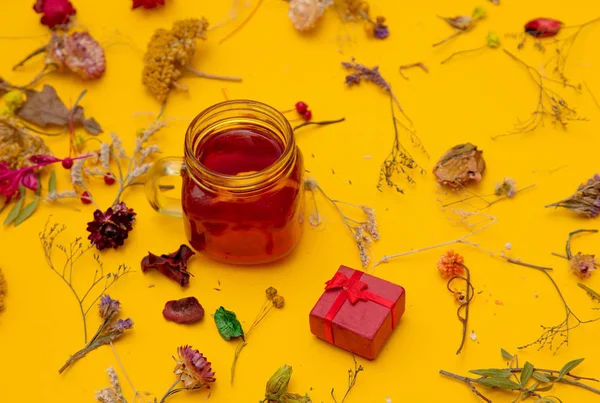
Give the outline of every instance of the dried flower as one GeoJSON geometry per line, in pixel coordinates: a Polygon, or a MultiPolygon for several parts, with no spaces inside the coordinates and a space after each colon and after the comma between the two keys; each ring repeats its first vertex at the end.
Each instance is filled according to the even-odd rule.
{"type": "Polygon", "coordinates": [[[500,196],[504,194],[508,198],[514,197],[517,192],[516,187],[516,181],[509,177],[504,179],[502,183],[496,183],[495,188],[495,195],[500,196]]]}
{"type": "Polygon", "coordinates": [[[6,281],[2,271],[2,269],[0,269],[0,310],[1,312],[4,308],[4,300],[6,292],[6,281]]]}
{"type": "Polygon", "coordinates": [[[460,276],[465,272],[464,263],[464,258],[460,255],[452,250],[449,250],[441,257],[437,264],[439,270],[443,277],[450,278],[456,276],[460,276]]]}
{"type": "Polygon", "coordinates": [[[301,31],[312,29],[323,14],[325,10],[333,4],[333,0],[290,0],[289,3],[290,6],[289,11],[289,17],[295,28],[301,31]]]}
{"type": "Polygon", "coordinates": [[[54,34],[46,49],[47,53],[48,64],[56,64],[62,69],[67,69],[85,79],[96,79],[102,76],[106,69],[106,63],[104,50],[100,44],[87,32],[76,32],[69,34],[54,34]]]}
{"type": "Polygon", "coordinates": [[[195,297],[188,297],[177,300],[168,301],[165,305],[163,312],[164,319],[181,324],[190,324],[201,320],[204,316],[204,309],[195,297]]]}
{"type": "Polygon", "coordinates": [[[215,381],[214,373],[211,368],[211,364],[199,351],[194,349],[190,346],[186,346],[178,347],[178,358],[174,373],[179,376],[185,387],[189,389],[206,388],[210,388],[210,383],[215,381]]]}
{"type": "Polygon", "coordinates": [[[116,249],[124,244],[125,239],[127,239],[129,233],[133,228],[133,224],[136,214],[132,209],[128,208],[124,202],[115,204],[113,207],[108,208],[104,213],[99,209],[94,212],[94,220],[88,223],[87,230],[91,234],[87,237],[98,250],[102,250],[108,248],[112,248],[116,249]]]}
{"type": "Polygon", "coordinates": [[[376,18],[376,22],[373,25],[373,36],[379,39],[385,39],[390,36],[389,35],[389,30],[388,26],[384,24],[385,22],[385,17],[379,16],[376,18]]]}
{"type": "Polygon", "coordinates": [[[597,266],[594,255],[587,254],[583,254],[579,251],[576,255],[572,256],[569,262],[571,271],[578,276],[583,279],[590,277],[593,271],[595,271],[597,266]]]}
{"type": "Polygon", "coordinates": [[[557,35],[564,23],[553,19],[547,18],[537,18],[526,23],[524,27],[525,33],[530,35],[536,38],[540,38],[551,37],[557,35]]]}
{"type": "Polygon", "coordinates": [[[19,169],[35,165],[30,159],[33,155],[51,155],[50,150],[41,137],[31,134],[6,121],[3,121],[0,117],[0,163],[6,163],[10,169],[19,169]]]}
{"type": "Polygon", "coordinates": [[[142,7],[146,9],[150,9],[155,8],[159,5],[165,5],[164,1],[166,0],[133,0],[132,10],[137,8],[142,7]]]}
{"type": "Polygon", "coordinates": [[[559,207],[566,208],[574,212],[594,219],[600,212],[600,175],[596,174],[585,183],[581,184],[573,195],[563,200],[546,206],[547,207],[559,207]]]}
{"type": "Polygon", "coordinates": [[[439,17],[452,27],[456,29],[455,33],[436,43],[432,46],[438,46],[472,29],[476,24],[480,20],[486,17],[486,13],[484,9],[479,7],[475,8],[471,16],[443,17],[439,17]]]}
{"type": "Polygon", "coordinates": [[[75,9],[69,0],[37,0],[33,7],[36,13],[43,14],[41,21],[42,24],[48,26],[49,28],[53,28],[58,25],[67,25],[70,21],[70,17],[76,14],[76,10],[75,9]]]}
{"type": "Polygon", "coordinates": [[[188,245],[180,245],[178,250],[169,254],[163,254],[159,256],[153,254],[149,252],[148,256],[144,257],[141,263],[142,272],[145,272],[151,269],[157,269],[168,278],[175,280],[182,286],[188,285],[189,281],[190,275],[187,271],[187,262],[189,258],[195,254],[188,245]]]}
{"type": "Polygon", "coordinates": [[[277,290],[273,287],[269,287],[266,291],[266,294],[267,298],[272,300],[277,294],[277,290]]]}
{"type": "Polygon", "coordinates": [[[273,299],[273,306],[278,309],[280,309],[284,307],[284,301],[285,303],[284,297],[280,295],[276,295],[273,299]]]}
{"type": "Polygon", "coordinates": [[[106,319],[115,315],[119,313],[121,310],[120,302],[112,299],[109,295],[103,295],[101,299],[99,306],[99,314],[102,319],[106,319]]]}
{"type": "Polygon", "coordinates": [[[446,152],[440,159],[434,168],[433,172],[439,183],[454,188],[458,188],[471,181],[478,182],[482,179],[482,175],[486,167],[485,161],[482,156],[482,151],[478,150],[473,144],[468,143],[455,146],[446,152]]]}
{"type": "Polygon", "coordinates": [[[96,392],[96,401],[103,403],[127,403],[122,391],[118,377],[113,367],[109,367],[107,371],[111,385],[111,387],[108,387],[96,392]]]}

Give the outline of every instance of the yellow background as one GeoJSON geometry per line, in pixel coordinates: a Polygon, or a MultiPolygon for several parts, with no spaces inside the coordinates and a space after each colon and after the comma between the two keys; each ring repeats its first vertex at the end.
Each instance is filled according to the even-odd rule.
{"type": "MultiPolygon", "coordinates": [[[[483,149],[488,166],[483,182],[472,190],[485,195],[505,176],[515,177],[520,187],[536,183],[537,187],[484,211],[500,220],[495,226],[471,239],[496,252],[512,242],[511,256],[556,269],[552,273],[575,312],[583,318],[594,318],[596,306],[576,285],[578,278],[569,272],[567,262],[549,254],[563,251],[567,233],[578,228],[598,228],[598,222],[577,217],[570,212],[542,208],[572,193],[578,184],[597,172],[600,111],[588,93],[555,87],[589,122],[573,122],[566,131],[549,124],[533,133],[494,141],[490,137],[509,130],[519,118],[526,119],[536,106],[537,90],[523,68],[498,49],[457,58],[443,67],[439,62],[454,51],[482,46],[488,31],[499,32],[504,47],[516,53],[518,40],[504,37],[504,33],[521,32],[525,21],[540,16],[556,17],[569,25],[582,23],[600,14],[597,1],[502,0],[500,7],[486,1],[372,2],[373,14],[387,17],[392,36],[383,41],[366,38],[361,24],[343,25],[332,8],[313,32],[299,35],[289,22],[286,1],[268,0],[245,29],[220,46],[217,42],[241,22],[251,8],[240,7],[237,20],[209,32],[208,40],[199,44],[193,65],[202,71],[244,77],[242,85],[191,78],[183,79],[190,93],[172,93],[166,111],[168,126],[155,137],[165,156],[180,155],[187,122],[206,107],[223,100],[222,87],[233,98],[250,98],[287,110],[299,99],[309,103],[316,121],[346,116],[347,122],[325,128],[306,128],[296,134],[309,171],[332,197],[374,207],[378,214],[382,239],[373,248],[374,258],[454,239],[468,233],[450,210],[442,211],[439,203],[458,199],[439,190],[430,171],[437,158],[452,145],[469,141],[483,149]],[[412,146],[404,131],[402,141],[427,170],[403,196],[391,190],[376,191],[380,165],[390,150],[393,138],[388,96],[372,84],[346,89],[341,62],[354,58],[369,66],[380,65],[431,155],[430,160],[412,146]],[[430,45],[453,32],[437,15],[469,15],[475,6],[485,6],[489,17],[468,34],[435,49],[430,45]],[[407,70],[408,82],[398,74],[399,65],[423,61],[431,71],[407,70]],[[567,165],[554,173],[542,172],[567,165]]],[[[123,316],[133,317],[135,328],[114,344],[135,386],[160,396],[174,380],[172,356],[179,345],[191,344],[209,357],[217,376],[210,402],[256,402],[263,397],[265,381],[284,363],[294,367],[290,391],[310,394],[315,402],[331,402],[331,387],[344,394],[351,355],[314,338],[309,331],[307,315],[340,263],[359,268],[359,258],[353,241],[332,209],[320,197],[318,201],[327,226],[319,231],[308,227],[295,253],[283,262],[265,267],[248,268],[220,265],[201,255],[190,260],[191,284],[186,290],[157,273],[142,274],[138,263],[147,252],[169,253],[186,241],[181,221],[154,213],[140,188],[125,193],[124,199],[139,215],[125,247],[100,253],[106,268],[115,268],[121,261],[137,270],[119,281],[109,293],[123,303],[123,316]],[[287,300],[284,311],[273,311],[251,336],[238,365],[235,385],[229,384],[229,371],[236,343],[222,341],[209,314],[221,305],[236,312],[247,329],[262,305],[266,288],[274,285],[287,300]],[[183,326],[164,321],[161,312],[166,300],[195,295],[208,313],[201,324],[183,326]]],[[[505,263],[469,246],[456,246],[471,269],[473,285],[480,294],[473,300],[469,328],[477,333],[477,342],[468,339],[463,354],[455,356],[462,328],[455,316],[455,305],[435,265],[444,248],[414,255],[377,267],[374,274],[407,288],[407,313],[376,361],[358,360],[365,368],[347,402],[435,402],[478,402],[466,386],[437,375],[440,368],[465,375],[469,369],[504,366],[499,348],[515,352],[517,346],[537,339],[543,325],[560,323],[564,309],[549,281],[538,272],[505,263]]],[[[56,372],[70,354],[82,347],[81,319],[71,292],[47,266],[37,237],[49,215],[69,228],[60,239],[65,244],[77,236],[87,236],[85,228],[94,208],[75,203],[83,212],[46,204],[19,228],[1,228],[0,264],[9,283],[5,311],[0,313],[1,401],[12,402],[93,402],[94,392],[108,385],[105,368],[115,366],[130,402],[132,393],[109,347],[99,348],[60,377],[56,372]]],[[[142,55],[152,32],[182,18],[206,16],[212,24],[228,18],[231,2],[168,0],[163,8],[131,11],[129,0],[75,1],[78,20],[106,47],[107,73],[101,80],[86,83],[69,74],[55,74],[43,81],[54,85],[64,102],[73,101],[84,87],[90,90],[82,103],[88,115],[96,118],[107,132],[118,132],[131,150],[137,128],[147,127],[160,105],[141,85],[142,55]]],[[[0,75],[12,83],[26,83],[42,66],[40,58],[15,73],[10,67],[22,57],[48,40],[48,29],[40,25],[29,1],[4,1],[2,7],[0,75]],[[35,36],[27,40],[7,37],[35,36]]],[[[556,353],[528,348],[519,357],[542,367],[558,368],[571,359],[586,357],[576,373],[600,377],[600,323],[586,325],[571,332],[570,345],[556,353]]],[[[584,29],[572,52],[566,74],[576,83],[584,82],[600,97],[599,23],[584,29]]],[[[594,401],[598,396],[560,384],[553,392],[567,402],[594,401]]],[[[536,68],[551,56],[551,47],[542,55],[529,40],[520,55],[536,68]]],[[[597,252],[598,235],[583,235],[574,240],[574,251],[597,252]]],[[[103,208],[113,200],[115,190],[98,181],[91,188],[103,208]]],[[[83,288],[94,267],[91,256],[76,268],[83,288]]],[[[46,140],[57,156],[68,153],[67,137],[46,140]]],[[[169,402],[203,401],[208,391],[175,395],[169,402]]],[[[59,190],[69,189],[68,173],[57,166],[59,190]]],[[[600,292],[600,272],[585,282],[600,292]]],[[[510,402],[509,396],[487,392],[494,402],[510,402]]],[[[99,320],[92,310],[88,332],[94,332],[99,320]]]]}

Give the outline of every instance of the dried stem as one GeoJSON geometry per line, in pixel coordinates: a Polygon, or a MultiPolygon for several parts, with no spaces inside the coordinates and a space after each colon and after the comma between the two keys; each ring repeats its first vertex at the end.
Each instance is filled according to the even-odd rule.
{"type": "Polygon", "coordinates": [[[181,378],[178,378],[170,387],[161,399],[159,403],[164,403],[167,398],[174,392],[174,389],[181,380],[181,378]]]}
{"type": "Polygon", "coordinates": [[[600,293],[597,292],[592,289],[581,283],[578,283],[578,286],[584,290],[594,301],[600,301],[600,293]]]}
{"type": "Polygon", "coordinates": [[[477,383],[477,379],[473,378],[470,378],[451,373],[440,369],[439,373],[444,376],[452,378],[463,382],[469,386],[473,393],[474,393],[483,400],[488,403],[492,403],[492,401],[479,392],[473,383],[477,383]]]}
{"type": "Polygon", "coordinates": [[[589,87],[585,81],[584,83],[583,83],[590,95],[596,106],[600,109],[600,104],[598,100],[597,99],[594,94],[589,87]]]}
{"type": "Polygon", "coordinates": [[[323,126],[338,123],[345,121],[345,118],[341,118],[341,119],[325,121],[318,121],[320,122],[311,121],[305,122],[301,124],[294,127],[293,129],[294,131],[300,128],[310,125],[316,125],[323,126]]]}
{"type": "Polygon", "coordinates": [[[34,57],[47,51],[47,45],[44,45],[31,53],[18,63],[17,64],[13,66],[13,70],[15,70],[20,67],[22,66],[28,61],[34,57]]]}
{"type": "MultiPolygon", "coordinates": [[[[484,198],[497,195],[495,194],[490,194],[481,196],[474,193],[467,197],[459,200],[442,205],[442,209],[456,204],[466,202],[474,198],[479,199],[486,203],[486,207],[478,208],[476,209],[481,210],[488,208],[497,203],[504,200],[512,198],[517,194],[524,191],[528,190],[536,186],[536,184],[532,184],[516,191],[513,196],[504,195],[490,202],[484,198]]],[[[468,192],[471,192],[466,189],[468,192]]]]}
{"type": "Polygon", "coordinates": [[[185,69],[189,72],[190,72],[199,77],[204,78],[218,80],[227,81],[242,82],[242,77],[226,76],[216,75],[202,72],[191,66],[187,65],[186,64],[185,69]]]}
{"type": "Polygon", "coordinates": [[[259,0],[256,6],[242,23],[230,33],[223,38],[219,41],[219,45],[220,45],[230,38],[242,29],[251,19],[256,13],[258,11],[264,0],[259,0]]]}
{"type": "Polygon", "coordinates": [[[433,47],[436,47],[445,43],[455,38],[460,35],[465,33],[467,31],[462,31],[458,30],[453,34],[438,42],[433,44],[433,47]]]}
{"type": "Polygon", "coordinates": [[[457,316],[459,320],[463,326],[462,333],[461,342],[457,351],[456,354],[460,354],[464,346],[466,340],[469,315],[469,311],[470,303],[474,296],[474,288],[470,280],[470,270],[463,264],[460,265],[465,269],[466,273],[466,277],[458,276],[453,277],[448,280],[447,289],[454,295],[454,291],[450,288],[453,280],[460,279],[465,281],[466,285],[465,300],[460,302],[460,305],[457,310],[457,316]],[[464,316],[460,314],[464,310],[464,316]]]}
{"type": "Polygon", "coordinates": [[[429,71],[427,67],[424,63],[420,62],[416,62],[418,63],[414,63],[405,65],[401,65],[399,68],[399,72],[401,76],[407,80],[409,79],[408,77],[403,74],[403,70],[409,69],[417,67],[421,69],[427,73],[429,73],[429,71]]]}
{"type": "Polygon", "coordinates": [[[477,51],[484,50],[489,46],[485,45],[474,49],[466,50],[455,52],[450,55],[446,59],[442,60],[440,64],[444,64],[448,62],[453,58],[456,56],[477,51]]]}
{"type": "MultiPolygon", "coordinates": [[[[365,369],[362,366],[358,364],[354,355],[352,356],[354,363],[354,369],[348,369],[348,386],[346,391],[340,403],[345,403],[346,399],[355,385],[357,380],[358,374],[365,369]]],[[[338,403],[335,396],[333,387],[331,393],[332,398],[334,403],[338,403]]]]}
{"type": "Polygon", "coordinates": [[[571,249],[571,243],[572,237],[578,234],[583,233],[598,233],[598,230],[594,229],[579,229],[569,233],[566,243],[565,249],[566,251],[566,255],[569,260],[573,257],[571,249]]]}

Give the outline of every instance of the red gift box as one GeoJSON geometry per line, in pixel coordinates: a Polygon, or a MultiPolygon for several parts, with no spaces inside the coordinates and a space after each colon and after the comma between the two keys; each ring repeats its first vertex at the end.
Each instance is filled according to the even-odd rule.
{"type": "Polygon", "coordinates": [[[341,265],[334,277],[326,283],[325,291],[310,313],[310,324],[311,332],[319,338],[362,357],[371,360],[375,358],[391,334],[405,310],[405,291],[403,287],[341,265]]]}

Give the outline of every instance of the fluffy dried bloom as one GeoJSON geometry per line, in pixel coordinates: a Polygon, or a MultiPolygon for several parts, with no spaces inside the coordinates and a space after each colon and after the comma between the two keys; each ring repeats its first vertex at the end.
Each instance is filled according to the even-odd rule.
{"type": "Polygon", "coordinates": [[[273,306],[278,309],[280,309],[284,307],[285,302],[284,297],[280,295],[276,295],[273,299],[273,306]]]}
{"type": "Polygon", "coordinates": [[[448,278],[462,275],[464,272],[464,258],[460,255],[452,250],[449,250],[441,257],[437,264],[439,270],[443,277],[448,278]]]}
{"type": "Polygon", "coordinates": [[[1,312],[4,308],[4,299],[6,292],[6,282],[2,271],[0,268],[0,310],[1,312]]]}
{"type": "Polygon", "coordinates": [[[76,14],[76,10],[75,9],[69,0],[37,0],[33,7],[36,13],[43,14],[41,21],[42,24],[48,26],[49,28],[53,28],[58,25],[65,25],[69,23],[70,17],[76,14]]]}
{"type": "Polygon", "coordinates": [[[85,79],[95,79],[101,77],[104,73],[106,69],[106,63],[104,50],[100,44],[87,32],[75,32],[70,34],[59,34],[55,33],[47,47],[47,62],[56,64],[62,69],[66,68],[85,79]]]}
{"type": "Polygon", "coordinates": [[[303,31],[312,29],[323,14],[325,10],[333,4],[333,0],[290,0],[289,17],[292,23],[296,29],[303,31]]]}
{"type": "Polygon", "coordinates": [[[123,201],[110,208],[105,212],[98,210],[94,211],[94,221],[88,223],[87,229],[90,233],[88,239],[95,245],[98,250],[102,250],[108,248],[112,248],[116,249],[124,244],[125,239],[127,239],[129,233],[133,228],[136,213],[131,209],[126,206],[123,201]]]}
{"type": "Polygon", "coordinates": [[[175,22],[171,30],[161,29],[156,30],[149,42],[144,58],[144,69],[142,75],[142,82],[159,101],[164,101],[172,88],[177,86],[176,81],[183,73],[183,69],[190,61],[195,51],[196,39],[205,39],[208,26],[206,19],[188,19],[175,22]]]}
{"type": "Polygon", "coordinates": [[[99,158],[102,168],[103,169],[107,171],[110,169],[110,145],[106,143],[102,143],[100,147],[99,156],[99,158]]]}
{"type": "Polygon", "coordinates": [[[111,385],[111,387],[108,387],[100,391],[96,392],[96,401],[103,403],[127,403],[126,399],[124,398],[121,386],[117,375],[113,367],[109,367],[107,371],[111,385]]]}
{"type": "Polygon", "coordinates": [[[116,133],[112,132],[110,134],[112,140],[111,145],[112,148],[116,155],[124,159],[127,155],[123,147],[122,142],[118,135],[116,133]]]}
{"type": "Polygon", "coordinates": [[[575,255],[569,260],[570,266],[571,271],[576,274],[583,279],[587,278],[591,276],[592,272],[596,270],[596,264],[594,255],[587,254],[583,254],[580,252],[575,255]]]}
{"type": "Polygon", "coordinates": [[[267,298],[272,300],[277,294],[277,290],[273,287],[269,287],[266,291],[266,294],[267,298]]]}
{"type": "Polygon", "coordinates": [[[355,237],[355,241],[357,245],[358,251],[359,249],[359,254],[363,267],[368,267],[370,261],[369,244],[371,243],[371,239],[366,233],[361,226],[354,229],[355,237]]]}
{"type": "Polygon", "coordinates": [[[103,295],[99,304],[99,314],[101,318],[106,319],[115,315],[120,312],[121,308],[120,302],[118,300],[114,300],[108,295],[103,295]]]}
{"type": "Polygon", "coordinates": [[[469,182],[480,182],[486,167],[485,161],[482,156],[482,151],[478,150],[476,146],[469,143],[458,145],[450,149],[443,155],[434,167],[433,172],[438,182],[452,188],[457,188],[469,182]]]}
{"type": "Polygon", "coordinates": [[[590,179],[587,182],[580,185],[575,193],[566,199],[560,201],[546,206],[547,207],[559,207],[566,208],[576,213],[592,218],[596,217],[600,212],[600,175],[596,174],[590,179]]]}
{"type": "Polygon", "coordinates": [[[10,169],[19,169],[35,165],[29,158],[35,155],[51,155],[50,151],[41,137],[30,134],[24,130],[18,129],[15,125],[11,124],[10,119],[6,119],[0,118],[0,163],[6,163],[10,169]]]}
{"type": "Polygon", "coordinates": [[[516,193],[516,181],[509,177],[504,179],[502,183],[497,183],[495,189],[495,195],[500,196],[504,194],[509,198],[513,197],[516,193]]]}
{"type": "Polygon", "coordinates": [[[214,373],[211,368],[211,364],[198,350],[194,350],[191,346],[183,346],[178,348],[178,358],[174,373],[181,378],[181,380],[186,388],[210,388],[210,383],[215,381],[214,373]]]}

